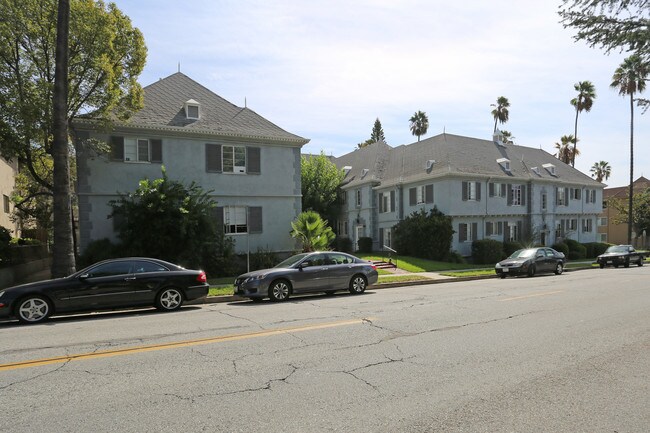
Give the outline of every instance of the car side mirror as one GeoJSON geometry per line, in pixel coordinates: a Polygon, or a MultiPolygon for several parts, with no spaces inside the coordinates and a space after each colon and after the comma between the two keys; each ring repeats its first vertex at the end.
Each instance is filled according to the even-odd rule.
{"type": "Polygon", "coordinates": [[[89,276],[89,274],[82,274],[77,277],[81,280],[84,280],[88,278],[89,276]]]}

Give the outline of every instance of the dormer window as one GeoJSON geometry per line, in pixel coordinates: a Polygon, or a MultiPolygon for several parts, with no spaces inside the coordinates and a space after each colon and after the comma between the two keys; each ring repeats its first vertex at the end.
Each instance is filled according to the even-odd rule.
{"type": "Polygon", "coordinates": [[[352,166],[344,166],[343,168],[344,176],[348,176],[346,175],[352,170],[352,166]]]}
{"type": "Polygon", "coordinates": [[[500,164],[505,171],[509,172],[511,171],[510,164],[510,160],[506,158],[501,158],[496,160],[497,163],[500,164]]]}
{"type": "Polygon", "coordinates": [[[547,164],[543,164],[542,167],[546,169],[552,176],[556,176],[556,169],[555,165],[548,163],[547,164]]]}
{"type": "Polygon", "coordinates": [[[363,169],[361,173],[361,179],[362,179],[368,174],[369,170],[370,169],[363,169]]]}
{"type": "Polygon", "coordinates": [[[200,117],[200,104],[196,101],[192,99],[186,101],[184,105],[186,116],[187,119],[198,120],[200,117]]]}
{"type": "Polygon", "coordinates": [[[531,170],[536,174],[539,176],[541,175],[540,172],[539,168],[537,167],[531,167],[531,170]]]}

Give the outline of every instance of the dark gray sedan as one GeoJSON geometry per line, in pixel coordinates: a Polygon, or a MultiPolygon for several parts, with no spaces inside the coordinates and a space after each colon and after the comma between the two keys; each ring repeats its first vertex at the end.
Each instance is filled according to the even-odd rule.
{"type": "Polygon", "coordinates": [[[512,255],[496,264],[495,269],[496,274],[503,278],[509,275],[526,275],[531,277],[538,273],[554,273],[557,275],[562,274],[567,259],[563,253],[547,247],[534,248],[522,249],[515,251],[512,255]]]}
{"type": "Polygon", "coordinates": [[[274,301],[285,301],[293,294],[318,292],[333,293],[338,290],[348,289],[351,294],[362,294],[368,286],[377,282],[378,274],[375,266],[371,263],[348,254],[340,252],[329,251],[297,254],[285,260],[273,268],[260,270],[241,275],[235,280],[234,287],[235,294],[249,298],[254,301],[259,301],[267,297],[274,301]]]}

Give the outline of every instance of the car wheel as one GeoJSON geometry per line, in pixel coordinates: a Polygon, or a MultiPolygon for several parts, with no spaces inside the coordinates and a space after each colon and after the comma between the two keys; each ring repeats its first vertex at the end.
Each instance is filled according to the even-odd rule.
{"type": "Polygon", "coordinates": [[[277,280],[272,283],[269,289],[269,297],[271,301],[278,302],[285,301],[289,298],[290,294],[290,288],[289,283],[285,280],[277,280]]]}
{"type": "Polygon", "coordinates": [[[624,261],[624,266],[625,268],[629,268],[630,264],[630,262],[629,258],[626,258],[625,263],[624,261]]]}
{"type": "Polygon", "coordinates": [[[21,323],[33,324],[45,321],[52,313],[52,307],[50,303],[46,298],[39,296],[29,296],[29,297],[22,299],[17,305],[15,309],[15,315],[21,323]]]}
{"type": "Polygon", "coordinates": [[[601,268],[602,270],[605,266],[605,264],[603,263],[599,263],[600,270],[601,268]]]}
{"type": "Polygon", "coordinates": [[[640,258],[638,262],[638,266],[640,267],[643,266],[643,260],[645,259],[641,258],[640,258]]]}
{"type": "Polygon", "coordinates": [[[183,296],[180,290],[175,288],[165,288],[159,292],[158,296],[157,296],[155,305],[159,310],[166,311],[171,311],[178,310],[182,306],[183,300],[183,296]]]}
{"type": "Polygon", "coordinates": [[[563,273],[564,267],[562,263],[557,263],[554,273],[557,275],[559,275],[563,273]]]}
{"type": "Polygon", "coordinates": [[[351,280],[349,286],[349,292],[352,294],[361,294],[366,290],[367,282],[366,278],[362,275],[355,275],[351,280]]]}
{"type": "Polygon", "coordinates": [[[529,276],[527,277],[533,277],[535,274],[536,270],[534,265],[531,265],[528,269],[527,275],[529,276]]]}

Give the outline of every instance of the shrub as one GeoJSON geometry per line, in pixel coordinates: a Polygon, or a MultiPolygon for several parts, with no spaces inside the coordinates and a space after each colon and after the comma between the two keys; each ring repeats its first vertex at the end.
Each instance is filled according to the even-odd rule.
{"type": "Polygon", "coordinates": [[[569,248],[567,244],[565,243],[557,243],[553,245],[552,248],[559,252],[560,252],[564,253],[568,258],[569,252],[569,248]]]}
{"type": "Polygon", "coordinates": [[[591,258],[597,257],[599,255],[603,254],[610,245],[606,243],[596,242],[587,243],[583,244],[586,248],[586,257],[591,258]]]}
{"type": "Polygon", "coordinates": [[[267,269],[272,267],[279,263],[276,254],[268,250],[262,248],[258,248],[257,252],[250,255],[250,269],[252,270],[267,269]]]}
{"type": "Polygon", "coordinates": [[[569,251],[568,258],[574,260],[582,259],[586,258],[587,250],[585,246],[581,244],[577,241],[572,239],[566,239],[565,242],[568,247],[569,251]]]}
{"type": "Polygon", "coordinates": [[[407,255],[426,259],[443,261],[449,259],[453,235],[454,231],[451,222],[451,217],[445,215],[435,207],[427,213],[425,210],[416,211],[394,226],[394,248],[402,255],[407,255]]]}
{"type": "Polygon", "coordinates": [[[456,251],[450,251],[444,260],[445,261],[451,263],[455,263],[464,264],[467,262],[466,261],[462,255],[456,251]]]}
{"type": "Polygon", "coordinates": [[[509,256],[516,251],[523,248],[523,246],[521,243],[514,241],[505,241],[503,244],[503,248],[504,254],[507,258],[509,256]]]}
{"type": "Polygon", "coordinates": [[[360,237],[358,241],[358,251],[361,253],[371,253],[372,251],[372,245],[373,243],[372,238],[368,237],[360,237]]]}
{"type": "Polygon", "coordinates": [[[472,256],[475,264],[486,264],[495,263],[503,259],[504,253],[503,243],[492,239],[485,239],[481,240],[477,240],[472,242],[472,256]]]}
{"type": "Polygon", "coordinates": [[[352,240],[348,237],[340,237],[340,236],[335,239],[334,244],[337,251],[345,252],[349,253],[353,251],[352,246],[352,240]]]}
{"type": "Polygon", "coordinates": [[[77,268],[81,269],[100,261],[121,256],[119,247],[106,238],[102,239],[96,240],[90,242],[84,251],[79,257],[77,261],[77,268]]]}

